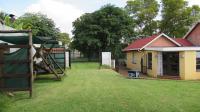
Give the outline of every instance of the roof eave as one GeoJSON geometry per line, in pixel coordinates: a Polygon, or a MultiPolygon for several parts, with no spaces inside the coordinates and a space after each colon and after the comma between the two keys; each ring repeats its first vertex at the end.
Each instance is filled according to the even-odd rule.
{"type": "Polygon", "coordinates": [[[199,51],[200,49],[200,47],[161,47],[159,48],[153,47],[149,48],[145,48],[145,50],[149,50],[158,51],[168,52],[169,51],[173,52],[178,51],[199,51]]]}
{"type": "Polygon", "coordinates": [[[135,48],[137,49],[132,49],[122,50],[123,52],[136,51],[141,49],[139,48],[135,48]]]}

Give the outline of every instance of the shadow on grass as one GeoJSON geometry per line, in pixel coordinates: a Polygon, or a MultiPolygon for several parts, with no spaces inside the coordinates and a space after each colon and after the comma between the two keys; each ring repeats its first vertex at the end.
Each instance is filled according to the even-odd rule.
{"type": "Polygon", "coordinates": [[[55,77],[55,76],[51,74],[46,74],[48,75],[41,75],[37,76],[37,78],[35,80],[36,83],[53,83],[57,82],[62,81],[63,78],[67,76],[62,76],[60,80],[55,77]]]}
{"type": "Polygon", "coordinates": [[[58,81],[54,79],[56,78],[38,78],[34,81],[37,83],[53,83],[58,81]]]}

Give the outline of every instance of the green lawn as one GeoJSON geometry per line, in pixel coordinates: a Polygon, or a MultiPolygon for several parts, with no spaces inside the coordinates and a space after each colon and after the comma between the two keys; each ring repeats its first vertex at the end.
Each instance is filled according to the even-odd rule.
{"type": "Polygon", "coordinates": [[[2,100],[0,101],[1,109],[4,109],[3,112],[200,112],[200,81],[186,81],[164,80],[159,80],[127,79],[123,77],[111,70],[106,69],[98,70],[98,64],[94,63],[74,63],[71,70],[67,71],[68,76],[63,78],[61,82],[57,81],[47,80],[39,80],[34,83],[34,91],[33,98],[29,99],[27,93],[17,93],[14,97],[10,98],[0,96],[4,101],[7,106],[3,105],[2,100]]]}

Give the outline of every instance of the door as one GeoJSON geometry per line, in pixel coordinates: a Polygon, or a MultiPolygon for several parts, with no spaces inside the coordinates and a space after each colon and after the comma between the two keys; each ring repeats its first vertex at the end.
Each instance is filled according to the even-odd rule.
{"type": "Polygon", "coordinates": [[[141,72],[144,73],[143,62],[143,58],[141,58],[141,72]]]}
{"type": "Polygon", "coordinates": [[[164,53],[163,54],[163,73],[166,75],[170,75],[175,76],[179,75],[179,53],[177,52],[166,52],[164,53]]]}
{"type": "Polygon", "coordinates": [[[141,73],[146,74],[147,72],[147,66],[145,66],[144,61],[143,57],[142,59],[141,57],[141,64],[140,62],[141,66],[141,73]]]}

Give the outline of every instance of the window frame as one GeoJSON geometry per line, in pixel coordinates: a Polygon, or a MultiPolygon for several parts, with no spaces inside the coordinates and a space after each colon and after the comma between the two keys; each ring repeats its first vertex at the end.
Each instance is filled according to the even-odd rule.
{"type": "Polygon", "coordinates": [[[196,71],[199,72],[200,72],[200,51],[196,51],[196,71]],[[198,54],[199,52],[199,56],[198,54]],[[199,69],[198,67],[199,65],[199,69]],[[198,60],[199,60],[199,61],[198,62],[198,60]]]}
{"type": "Polygon", "coordinates": [[[133,51],[132,54],[131,60],[132,64],[136,64],[135,53],[133,51]]]}
{"type": "Polygon", "coordinates": [[[153,56],[151,52],[147,53],[147,68],[151,70],[152,70],[152,58],[153,56]],[[150,57],[151,57],[151,58],[150,59],[150,57]]]}

